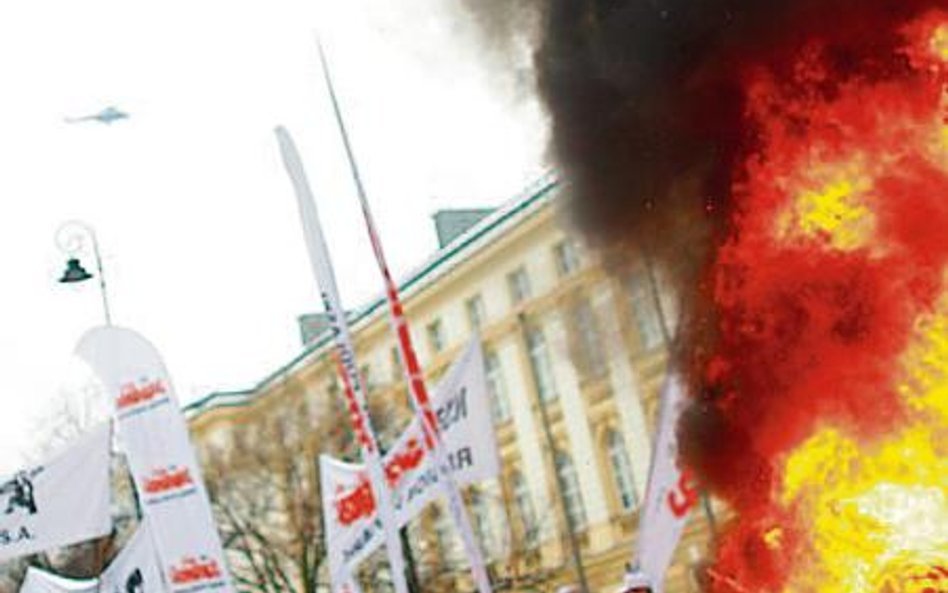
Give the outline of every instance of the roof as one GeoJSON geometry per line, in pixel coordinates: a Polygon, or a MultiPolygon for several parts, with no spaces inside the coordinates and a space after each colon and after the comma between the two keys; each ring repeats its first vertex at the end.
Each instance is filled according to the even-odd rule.
{"type": "MultiPolygon", "coordinates": [[[[535,181],[506,203],[483,218],[436,252],[421,265],[405,276],[398,284],[400,294],[406,299],[436,281],[462,262],[475,250],[490,244],[487,239],[528,218],[551,200],[560,182],[554,173],[548,172],[535,181]]],[[[245,405],[276,380],[304,365],[327,349],[331,341],[331,334],[327,333],[309,345],[289,361],[262,379],[253,387],[246,390],[213,392],[202,398],[184,406],[184,411],[193,418],[213,409],[245,405]]],[[[384,313],[385,294],[381,293],[347,316],[351,328],[369,323],[376,315],[384,313]]]]}

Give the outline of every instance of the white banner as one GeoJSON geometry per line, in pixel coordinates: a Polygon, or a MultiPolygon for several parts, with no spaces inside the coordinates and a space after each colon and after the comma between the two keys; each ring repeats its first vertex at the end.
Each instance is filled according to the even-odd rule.
{"type": "Polygon", "coordinates": [[[134,534],[100,577],[100,588],[98,593],[163,593],[166,589],[162,576],[157,553],[147,517],[145,516],[134,534]]]}
{"type": "Polygon", "coordinates": [[[114,402],[120,440],[127,455],[144,516],[148,518],[166,582],[173,593],[192,593],[205,590],[231,591],[232,587],[208,498],[190,441],[185,420],[180,410],[168,372],[153,345],[134,331],[113,326],[104,326],[87,331],[77,347],[77,354],[89,363],[101,379],[114,402]]]}
{"type": "MultiPolygon", "coordinates": [[[[395,524],[392,501],[386,484],[381,457],[367,411],[364,380],[359,372],[348,326],[336,283],[334,272],[313,197],[297,150],[288,132],[279,126],[275,131],[285,166],[295,191],[306,244],[313,272],[318,284],[322,301],[329,319],[338,358],[344,394],[354,432],[360,444],[363,456],[368,466],[369,482],[369,495],[379,502],[378,520],[383,528],[395,593],[408,593],[404,561],[399,534],[395,524]]],[[[342,576],[333,573],[334,581],[342,576]]]]}
{"type": "MultiPolygon", "coordinates": [[[[483,357],[479,342],[475,338],[462,353],[435,390],[434,399],[437,420],[447,454],[448,464],[455,483],[464,485],[496,477],[499,473],[499,463],[484,372],[483,357]]],[[[354,571],[357,564],[383,543],[366,472],[363,465],[346,463],[324,455],[320,459],[323,509],[331,575],[342,575],[354,571]]],[[[384,457],[385,473],[395,501],[395,516],[398,527],[404,526],[429,503],[445,492],[439,485],[440,475],[431,451],[424,446],[424,435],[419,419],[415,418],[384,457]]]]}
{"type": "Polygon", "coordinates": [[[19,590],[20,593],[98,593],[98,579],[73,579],[64,577],[30,566],[27,571],[19,590]]]}
{"type": "Polygon", "coordinates": [[[658,424],[645,502],[640,523],[637,566],[650,580],[654,593],[663,592],[665,574],[681,536],[690,511],[699,502],[699,494],[690,471],[679,466],[676,430],[683,409],[687,402],[681,379],[676,374],[670,374],[662,389],[658,424]]]}
{"type": "Polygon", "coordinates": [[[66,450],[45,463],[21,470],[12,475],[0,478],[0,561],[56,547],[69,545],[107,535],[111,530],[109,465],[110,425],[106,423],[81,437],[66,450]]]}

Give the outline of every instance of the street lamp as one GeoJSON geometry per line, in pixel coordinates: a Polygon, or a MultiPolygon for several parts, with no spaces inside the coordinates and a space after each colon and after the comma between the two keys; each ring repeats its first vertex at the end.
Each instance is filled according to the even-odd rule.
{"type": "Polygon", "coordinates": [[[90,240],[97,270],[106,325],[111,325],[111,318],[106,289],[105,278],[96,235],[92,227],[82,221],[72,220],[60,226],[56,233],[56,243],[60,250],[68,257],[65,270],[58,282],[63,283],[81,283],[94,277],[83,267],[79,257],[84,250],[86,240],[90,240]]]}

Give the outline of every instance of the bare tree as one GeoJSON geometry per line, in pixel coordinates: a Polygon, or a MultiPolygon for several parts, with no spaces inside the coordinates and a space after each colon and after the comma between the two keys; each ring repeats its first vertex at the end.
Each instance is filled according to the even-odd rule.
{"type": "MultiPolygon", "coordinates": [[[[341,458],[358,459],[358,446],[348,428],[348,420],[336,387],[320,392],[318,397],[307,397],[307,389],[299,382],[288,382],[283,389],[283,400],[268,413],[263,405],[243,422],[235,423],[226,443],[202,443],[204,475],[234,579],[241,589],[269,593],[315,593],[328,583],[320,580],[326,555],[317,461],[319,453],[328,453],[341,458]]],[[[395,412],[389,402],[370,398],[370,412],[381,435],[394,435],[395,418],[407,421],[395,412]]]]}

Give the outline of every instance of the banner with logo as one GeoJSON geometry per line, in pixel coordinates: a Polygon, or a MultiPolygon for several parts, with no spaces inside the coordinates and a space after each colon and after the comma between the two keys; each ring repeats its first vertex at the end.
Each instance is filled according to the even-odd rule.
{"type": "Polygon", "coordinates": [[[102,574],[99,579],[100,587],[98,593],[164,593],[166,589],[162,577],[157,553],[147,518],[143,518],[136,531],[102,574]]]}
{"type": "Polygon", "coordinates": [[[185,420],[180,410],[168,372],[153,345],[134,331],[113,326],[104,326],[90,330],[82,337],[76,351],[97,373],[114,402],[119,436],[133,475],[143,513],[149,523],[165,580],[172,593],[193,593],[206,590],[231,591],[232,587],[208,498],[190,441],[185,420]]]}
{"type": "Polygon", "coordinates": [[[27,571],[19,590],[20,593],[98,593],[98,579],[75,579],[64,577],[30,566],[27,571]]]}
{"type": "MultiPolygon", "coordinates": [[[[499,461],[489,407],[482,352],[479,342],[475,339],[466,348],[435,390],[434,400],[436,415],[446,452],[447,464],[455,483],[464,485],[496,477],[499,473],[499,461]]],[[[323,454],[320,459],[323,510],[331,575],[344,575],[382,544],[373,498],[364,465],[341,462],[323,454]]],[[[439,483],[441,476],[431,450],[426,448],[420,419],[415,418],[383,458],[387,480],[395,502],[395,516],[398,527],[404,526],[428,504],[444,493],[439,483]]]]}
{"type": "Polygon", "coordinates": [[[670,374],[662,389],[658,425],[645,501],[640,526],[637,567],[650,579],[654,593],[662,593],[664,586],[664,577],[687,521],[689,513],[699,502],[699,493],[689,470],[679,466],[676,428],[687,398],[681,380],[676,374],[670,374]]]}
{"type": "Polygon", "coordinates": [[[0,478],[0,561],[57,547],[69,545],[107,535],[112,529],[110,510],[111,493],[109,477],[110,425],[106,423],[79,438],[66,450],[44,463],[23,469],[14,474],[0,478]]]}
{"type": "MultiPolygon", "coordinates": [[[[384,534],[393,583],[396,593],[408,593],[401,539],[395,524],[392,501],[386,483],[381,456],[367,410],[364,379],[359,372],[349,330],[315,203],[299,154],[287,130],[279,126],[275,131],[284,164],[295,191],[305,240],[314,276],[317,282],[333,336],[343,389],[354,433],[359,442],[368,470],[369,495],[379,502],[378,523],[384,534]]],[[[333,582],[347,576],[333,573],[333,582]]]]}

